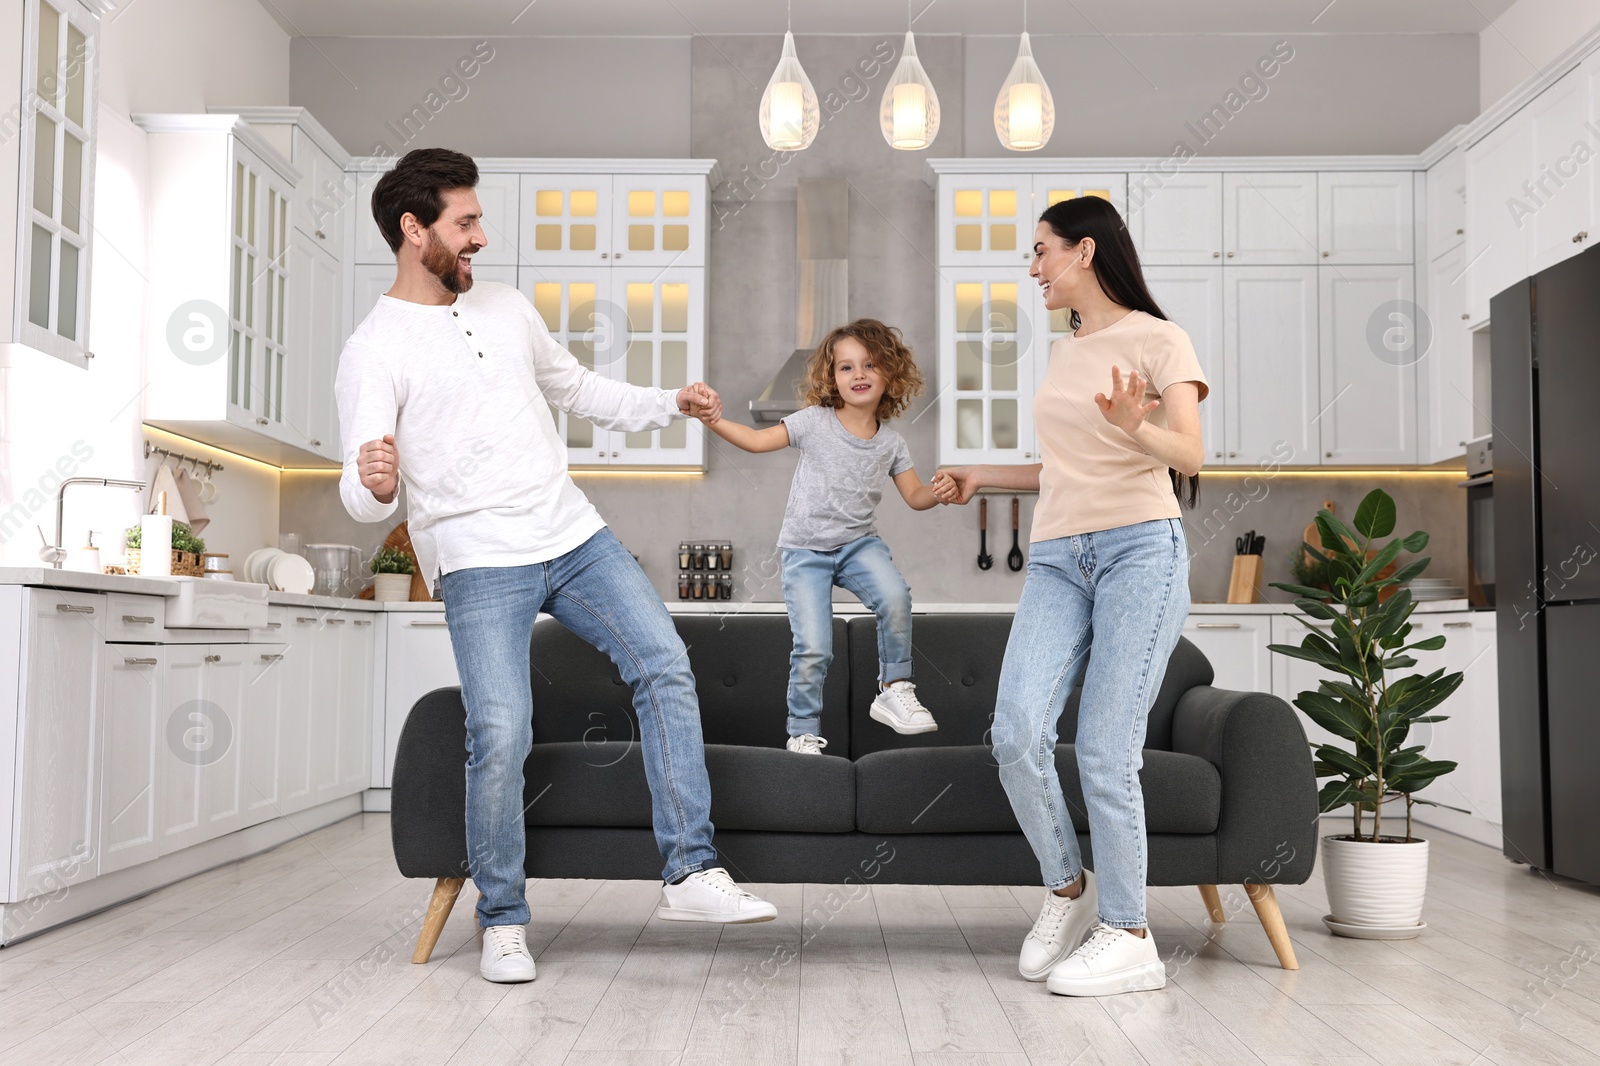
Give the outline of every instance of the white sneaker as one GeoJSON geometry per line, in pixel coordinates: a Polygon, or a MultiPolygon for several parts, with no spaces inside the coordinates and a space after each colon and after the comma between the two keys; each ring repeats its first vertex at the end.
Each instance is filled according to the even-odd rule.
{"type": "Polygon", "coordinates": [[[777,911],[774,905],[738,887],[724,869],[719,867],[693,873],[677,884],[664,884],[662,901],[655,915],[662,920],[739,924],[769,921],[776,917],[777,911]]]}
{"type": "Polygon", "coordinates": [[[1098,923],[1085,942],[1051,971],[1046,986],[1051,993],[1072,996],[1099,996],[1160,989],[1166,984],[1165,970],[1149,928],[1143,938],[1126,930],[1098,923]]]}
{"type": "Polygon", "coordinates": [[[525,928],[520,925],[496,925],[484,929],[479,974],[487,981],[498,983],[517,983],[533,981],[536,975],[535,964],[525,943],[525,928]]]}
{"type": "Polygon", "coordinates": [[[1019,974],[1028,981],[1043,981],[1060,961],[1076,948],[1097,920],[1097,895],[1093,874],[1084,870],[1084,888],[1075,900],[1059,896],[1049,890],[1038,918],[1024,942],[1019,959],[1019,974]]]}
{"type": "Polygon", "coordinates": [[[904,680],[893,682],[878,694],[869,711],[870,717],[901,734],[918,734],[936,731],[938,727],[932,715],[918,700],[913,683],[904,680]]]}
{"type": "Polygon", "coordinates": [[[828,740],[813,734],[801,734],[803,735],[788,738],[787,745],[787,751],[808,754],[821,754],[823,748],[827,746],[828,740]]]}

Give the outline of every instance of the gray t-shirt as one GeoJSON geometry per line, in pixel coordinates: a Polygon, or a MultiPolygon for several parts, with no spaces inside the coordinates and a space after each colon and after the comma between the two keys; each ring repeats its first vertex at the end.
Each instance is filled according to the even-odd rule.
{"type": "Polygon", "coordinates": [[[913,466],[907,445],[898,433],[882,423],[872,439],[860,439],[844,427],[833,408],[812,405],[783,419],[791,445],[802,454],[794,475],[778,542],[779,547],[829,551],[865,536],[877,535],[873,522],[885,479],[894,477],[913,466]]]}

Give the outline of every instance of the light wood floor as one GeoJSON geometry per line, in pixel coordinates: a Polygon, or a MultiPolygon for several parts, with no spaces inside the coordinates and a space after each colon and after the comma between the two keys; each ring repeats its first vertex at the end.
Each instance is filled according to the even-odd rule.
{"type": "Polygon", "coordinates": [[[530,881],[536,983],[497,987],[479,979],[469,888],[427,966],[412,966],[409,952],[432,884],[405,881],[394,872],[387,815],[366,814],[0,952],[0,1063],[515,1064],[861,1063],[870,1065],[1363,1063],[1478,1066],[1600,1063],[1600,942],[1600,890],[1512,866],[1491,849],[1434,830],[1426,933],[1411,942],[1369,942],[1335,938],[1324,932],[1322,879],[1277,892],[1302,968],[1281,971],[1241,889],[1223,889],[1227,923],[1209,924],[1196,889],[1152,889],[1150,921],[1171,979],[1164,991],[1088,1001],[1056,997],[1016,976],[1015,957],[1043,889],[921,887],[753,886],[781,907],[778,922],[725,928],[654,921],[658,885],[644,882],[530,881]]]}

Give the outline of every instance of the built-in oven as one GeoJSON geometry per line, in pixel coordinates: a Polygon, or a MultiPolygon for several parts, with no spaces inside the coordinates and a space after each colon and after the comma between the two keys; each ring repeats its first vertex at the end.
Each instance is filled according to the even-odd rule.
{"type": "Polygon", "coordinates": [[[1467,443],[1466,461],[1468,478],[1459,484],[1466,489],[1467,573],[1467,595],[1470,606],[1476,608],[1494,608],[1495,601],[1492,437],[1483,437],[1467,443]]]}

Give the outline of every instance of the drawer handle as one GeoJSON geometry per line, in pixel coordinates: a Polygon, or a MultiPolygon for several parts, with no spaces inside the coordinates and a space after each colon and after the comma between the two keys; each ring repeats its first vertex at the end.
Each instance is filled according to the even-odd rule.
{"type": "Polygon", "coordinates": [[[123,623],[153,624],[156,619],[152,616],[139,616],[124,614],[122,618],[123,623]]]}
{"type": "Polygon", "coordinates": [[[1470,628],[1473,623],[1466,621],[1459,621],[1457,622],[1447,622],[1443,623],[1443,628],[1470,628]]]}
{"type": "Polygon", "coordinates": [[[1574,235],[1572,239],[1572,243],[1581,243],[1587,239],[1588,235],[1587,231],[1580,231],[1574,235]]]}
{"type": "Polygon", "coordinates": [[[262,653],[260,656],[261,661],[265,662],[269,662],[281,660],[284,657],[282,653],[262,653]]]}
{"type": "Polygon", "coordinates": [[[413,627],[438,627],[447,626],[447,622],[442,620],[410,620],[407,624],[413,627]]]}
{"type": "Polygon", "coordinates": [[[56,605],[57,611],[61,613],[71,613],[92,614],[96,611],[93,606],[69,604],[62,603],[56,605]]]}
{"type": "Polygon", "coordinates": [[[313,624],[319,621],[314,617],[297,616],[296,621],[302,624],[313,624]]]}
{"type": "Polygon", "coordinates": [[[326,620],[327,624],[333,625],[338,624],[345,624],[348,619],[334,617],[326,620]]]}
{"type": "Polygon", "coordinates": [[[1241,628],[1241,624],[1236,622],[1231,623],[1209,622],[1197,623],[1196,628],[1203,629],[1237,629],[1241,628]]]}
{"type": "Polygon", "coordinates": [[[204,657],[204,662],[211,663],[220,662],[223,657],[219,654],[211,654],[204,657]]]}
{"type": "Polygon", "coordinates": [[[353,624],[357,626],[369,626],[372,624],[370,620],[355,620],[353,624]]]}
{"type": "Polygon", "coordinates": [[[278,629],[282,627],[282,622],[268,622],[266,628],[271,629],[278,629]]]}
{"type": "Polygon", "coordinates": [[[124,657],[125,664],[130,666],[145,665],[157,665],[158,659],[151,657],[124,657]]]}

